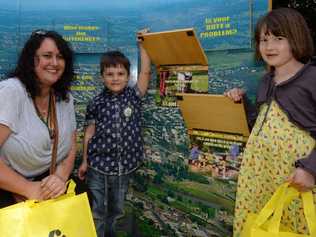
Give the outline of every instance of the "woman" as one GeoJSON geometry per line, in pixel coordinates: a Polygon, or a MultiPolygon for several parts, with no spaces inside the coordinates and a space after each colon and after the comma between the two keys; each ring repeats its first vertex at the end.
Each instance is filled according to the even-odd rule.
{"type": "Polygon", "coordinates": [[[32,33],[21,52],[17,65],[10,78],[0,82],[0,98],[6,98],[0,100],[0,207],[4,207],[22,199],[33,199],[44,200],[58,197],[66,191],[66,182],[73,169],[75,157],[76,126],[73,99],[69,90],[74,75],[73,70],[73,52],[67,43],[57,32],[39,30],[32,33]],[[57,133],[58,138],[57,163],[56,170],[53,174],[49,173],[52,156],[52,147],[57,133]],[[58,125],[56,130],[51,122],[53,115],[51,111],[55,111],[58,125]]]}

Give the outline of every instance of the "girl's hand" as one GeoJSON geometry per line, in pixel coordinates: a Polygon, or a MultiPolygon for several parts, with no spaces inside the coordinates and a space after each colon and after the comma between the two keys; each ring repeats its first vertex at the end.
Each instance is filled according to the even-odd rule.
{"type": "Polygon", "coordinates": [[[315,179],[314,176],[307,171],[303,169],[298,167],[299,168],[296,168],[293,174],[289,177],[287,181],[291,184],[289,185],[295,187],[298,191],[303,192],[308,191],[314,188],[315,183],[315,179]]]}
{"type": "Polygon", "coordinates": [[[55,198],[65,193],[67,186],[65,181],[63,180],[58,176],[54,174],[48,176],[41,181],[41,195],[45,201],[47,199],[55,198]]]}
{"type": "Polygon", "coordinates": [[[85,160],[83,160],[78,170],[78,176],[80,180],[84,180],[85,178],[86,173],[88,166],[87,161],[85,160]]]}
{"type": "Polygon", "coordinates": [[[245,93],[246,92],[242,89],[238,88],[234,88],[229,90],[225,92],[224,91],[224,96],[225,96],[231,99],[235,102],[240,102],[242,99],[245,93]]]}

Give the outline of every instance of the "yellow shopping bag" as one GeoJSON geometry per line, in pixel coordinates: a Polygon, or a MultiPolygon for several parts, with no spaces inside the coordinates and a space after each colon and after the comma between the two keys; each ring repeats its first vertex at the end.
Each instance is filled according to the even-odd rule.
{"type": "Polygon", "coordinates": [[[292,187],[288,187],[288,182],[279,187],[261,211],[257,214],[252,213],[248,215],[247,220],[245,224],[242,232],[240,237],[316,237],[316,211],[313,199],[312,191],[299,193],[296,189],[292,187]],[[303,201],[303,205],[304,213],[307,223],[309,230],[309,235],[298,234],[289,232],[288,231],[280,230],[280,226],[281,218],[283,213],[283,209],[294,199],[300,197],[301,197],[303,201]]]}
{"type": "Polygon", "coordinates": [[[96,237],[96,233],[88,200],[86,193],[75,195],[74,191],[75,185],[73,181],[71,181],[68,188],[67,194],[63,195],[58,198],[40,202],[33,200],[29,200],[4,208],[0,209],[0,237],[80,237],[96,237]]]}

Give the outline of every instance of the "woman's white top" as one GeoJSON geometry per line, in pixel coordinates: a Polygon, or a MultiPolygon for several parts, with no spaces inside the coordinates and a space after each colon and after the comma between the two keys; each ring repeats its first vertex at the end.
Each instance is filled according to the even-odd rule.
{"type": "MultiPolygon", "coordinates": [[[[26,177],[33,177],[46,171],[50,168],[52,149],[52,144],[47,127],[43,121],[38,116],[31,97],[28,94],[23,84],[17,78],[11,78],[0,82],[0,123],[9,127],[12,132],[8,138],[0,148],[0,156],[9,166],[22,175],[26,177]]],[[[65,159],[71,149],[72,135],[76,128],[76,124],[73,98],[70,94],[68,102],[64,101],[56,101],[56,110],[59,132],[59,138],[57,162],[65,159]]]]}

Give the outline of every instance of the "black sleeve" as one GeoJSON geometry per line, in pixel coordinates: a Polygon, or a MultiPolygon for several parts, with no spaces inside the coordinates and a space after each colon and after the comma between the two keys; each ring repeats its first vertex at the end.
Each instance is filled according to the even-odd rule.
{"type": "Polygon", "coordinates": [[[250,101],[250,100],[245,93],[245,95],[243,97],[244,104],[246,113],[248,126],[250,131],[251,131],[254,125],[258,115],[258,111],[256,105],[250,101]]]}
{"type": "Polygon", "coordinates": [[[299,167],[305,170],[314,176],[316,180],[316,149],[314,148],[312,152],[305,158],[300,159],[296,161],[295,166],[298,167],[299,167]]]}

